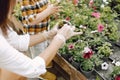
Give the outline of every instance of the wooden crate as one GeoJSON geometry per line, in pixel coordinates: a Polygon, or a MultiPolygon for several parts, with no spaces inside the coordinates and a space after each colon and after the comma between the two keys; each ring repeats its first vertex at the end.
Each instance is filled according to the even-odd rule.
{"type": "Polygon", "coordinates": [[[54,59],[53,61],[54,63],[54,68],[55,66],[57,70],[58,69],[63,76],[63,78],[64,76],[66,80],[87,80],[87,78],[81,73],[77,70],[69,63],[64,59],[61,55],[57,54],[54,59]]]}

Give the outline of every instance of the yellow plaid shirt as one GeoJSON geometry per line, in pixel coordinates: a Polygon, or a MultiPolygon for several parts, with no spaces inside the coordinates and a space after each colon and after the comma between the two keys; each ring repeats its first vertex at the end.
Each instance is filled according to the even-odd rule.
{"type": "Polygon", "coordinates": [[[49,17],[48,17],[42,21],[38,24],[34,25],[29,25],[29,23],[31,23],[36,17],[36,15],[46,9],[48,5],[48,0],[22,0],[21,6],[22,16],[22,22],[24,27],[24,31],[27,33],[31,34],[35,34],[39,32],[41,32],[48,29],[49,17]]]}

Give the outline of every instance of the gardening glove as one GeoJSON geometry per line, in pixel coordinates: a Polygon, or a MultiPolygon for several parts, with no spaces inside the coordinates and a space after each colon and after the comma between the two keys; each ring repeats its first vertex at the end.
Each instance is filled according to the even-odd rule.
{"type": "Polygon", "coordinates": [[[68,39],[73,36],[82,34],[82,32],[74,32],[75,28],[75,26],[70,26],[72,25],[65,24],[62,28],[58,30],[58,32],[56,36],[59,36],[57,37],[62,38],[60,39],[64,41],[64,42],[68,39]]]}
{"type": "Polygon", "coordinates": [[[43,32],[44,36],[45,39],[48,40],[53,38],[57,33],[58,29],[57,30],[58,24],[58,22],[51,30],[47,32],[48,31],[45,31],[43,32]]]}

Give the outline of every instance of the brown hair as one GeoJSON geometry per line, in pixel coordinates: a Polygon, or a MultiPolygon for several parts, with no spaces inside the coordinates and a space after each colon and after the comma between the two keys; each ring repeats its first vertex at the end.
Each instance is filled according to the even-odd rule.
{"type": "Polygon", "coordinates": [[[12,15],[8,23],[9,26],[12,27],[13,30],[19,34],[23,34],[24,32],[23,31],[23,27],[21,22],[17,20],[15,16],[13,15],[12,15]]]}
{"type": "Polygon", "coordinates": [[[7,31],[8,25],[7,26],[8,18],[10,7],[11,0],[0,0],[0,27],[4,35],[7,35],[7,31]]]}

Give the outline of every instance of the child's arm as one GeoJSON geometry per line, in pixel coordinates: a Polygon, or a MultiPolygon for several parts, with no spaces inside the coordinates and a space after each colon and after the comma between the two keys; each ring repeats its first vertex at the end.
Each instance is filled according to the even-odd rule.
{"type": "Polygon", "coordinates": [[[45,10],[38,14],[37,15],[34,21],[31,22],[30,25],[34,25],[39,23],[46,18],[51,15],[57,12],[58,12],[60,7],[58,6],[56,6],[52,4],[48,5],[48,6],[45,10]]]}

